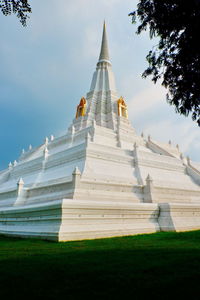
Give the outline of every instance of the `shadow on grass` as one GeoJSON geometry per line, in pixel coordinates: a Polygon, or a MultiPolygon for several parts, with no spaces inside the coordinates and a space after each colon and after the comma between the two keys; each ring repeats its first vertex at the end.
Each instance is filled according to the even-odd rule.
{"type": "Polygon", "coordinates": [[[68,299],[93,298],[115,299],[122,298],[128,299],[131,295],[134,299],[143,299],[150,297],[163,299],[172,298],[171,296],[197,298],[199,294],[200,262],[200,231],[184,233],[161,233],[128,237],[64,243],[56,243],[34,240],[28,240],[12,239],[0,237],[0,289],[2,297],[20,295],[20,297],[31,297],[55,299],[62,296],[68,299]]]}

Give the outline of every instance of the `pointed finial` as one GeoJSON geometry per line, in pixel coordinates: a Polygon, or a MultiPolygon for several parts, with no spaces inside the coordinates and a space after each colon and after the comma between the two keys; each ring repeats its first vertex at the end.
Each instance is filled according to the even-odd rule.
{"type": "Polygon", "coordinates": [[[141,136],[143,139],[144,137],[144,133],[142,131],[141,136]]]}
{"type": "Polygon", "coordinates": [[[17,165],[17,161],[15,160],[13,163],[14,167],[15,166],[17,165]]]}
{"type": "Polygon", "coordinates": [[[49,140],[48,137],[46,137],[44,142],[45,144],[46,145],[47,145],[49,140]]]}
{"type": "Polygon", "coordinates": [[[43,153],[45,158],[48,156],[49,152],[47,148],[48,147],[45,147],[43,153]]]}
{"type": "Polygon", "coordinates": [[[152,136],[148,135],[148,141],[151,141],[151,137],[152,136]]]}
{"type": "Polygon", "coordinates": [[[54,136],[52,134],[50,137],[51,142],[52,141],[54,140],[54,136]]]}
{"type": "Polygon", "coordinates": [[[179,149],[179,145],[177,143],[176,147],[178,151],[179,149]]]}
{"type": "Polygon", "coordinates": [[[146,179],[146,181],[149,181],[150,182],[154,180],[152,178],[149,173],[146,179]]]}
{"type": "Polygon", "coordinates": [[[25,152],[24,148],[23,150],[22,148],[22,154],[26,153],[25,152]]]}
{"type": "Polygon", "coordinates": [[[11,168],[12,170],[12,163],[10,162],[8,166],[10,170],[11,168]]]}
{"type": "Polygon", "coordinates": [[[71,134],[74,134],[75,133],[75,129],[74,125],[72,125],[71,130],[71,134]]]}
{"type": "Polygon", "coordinates": [[[17,183],[17,190],[18,198],[20,196],[23,190],[24,184],[24,182],[22,178],[20,178],[17,183]]]}
{"type": "Polygon", "coordinates": [[[76,166],[72,174],[73,175],[81,175],[81,173],[78,167],[76,166]]]}
{"type": "Polygon", "coordinates": [[[110,61],[109,57],[108,44],[107,40],[106,25],[104,20],[103,30],[102,41],[101,46],[101,50],[99,58],[99,62],[105,61],[110,62],[109,59],[110,61]]]}
{"type": "Polygon", "coordinates": [[[24,185],[24,182],[22,178],[20,178],[17,183],[17,185],[24,185]]]}
{"type": "Polygon", "coordinates": [[[29,146],[29,150],[32,150],[32,145],[30,144],[29,146]]]}

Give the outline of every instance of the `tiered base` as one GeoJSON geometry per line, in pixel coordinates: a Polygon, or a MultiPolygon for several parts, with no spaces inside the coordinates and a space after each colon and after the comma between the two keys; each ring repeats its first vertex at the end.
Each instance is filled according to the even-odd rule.
{"type": "Polygon", "coordinates": [[[65,200],[52,202],[46,204],[7,208],[0,210],[0,233],[8,236],[31,237],[59,241],[64,241],[90,239],[119,236],[124,236],[145,233],[150,233],[158,231],[175,231],[200,229],[200,205],[195,204],[139,203],[125,203],[99,202],[63,199],[65,200]]]}

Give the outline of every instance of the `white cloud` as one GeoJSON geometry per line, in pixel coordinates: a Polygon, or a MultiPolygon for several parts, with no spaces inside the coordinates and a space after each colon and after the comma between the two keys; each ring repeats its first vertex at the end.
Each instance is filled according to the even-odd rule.
{"type": "MultiPolygon", "coordinates": [[[[186,155],[190,155],[193,160],[199,161],[200,137],[200,132],[199,128],[196,123],[195,123],[188,117],[181,116],[175,112],[174,107],[170,106],[166,101],[166,90],[158,82],[155,86],[151,81],[142,80],[144,81],[144,88],[139,92],[134,95],[128,103],[129,112],[129,116],[135,126],[137,131],[144,132],[146,136],[150,134],[152,138],[158,141],[165,142],[171,140],[174,145],[179,144],[181,151],[186,155]]],[[[141,90],[141,83],[138,78],[138,82],[141,90]]],[[[131,85],[132,77],[129,83],[131,85]]]]}
{"type": "Polygon", "coordinates": [[[161,86],[157,84],[156,86],[152,83],[151,82],[151,86],[142,91],[135,95],[133,97],[129,102],[129,113],[134,119],[134,116],[144,112],[152,108],[152,107],[156,107],[158,104],[162,104],[163,100],[164,99],[165,99],[166,90],[161,86]]]}

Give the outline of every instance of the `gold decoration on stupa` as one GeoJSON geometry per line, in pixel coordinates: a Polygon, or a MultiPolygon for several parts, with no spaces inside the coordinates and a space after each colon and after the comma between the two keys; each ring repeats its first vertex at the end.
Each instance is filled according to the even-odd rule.
{"type": "Polygon", "coordinates": [[[83,97],[82,97],[78,106],[77,105],[76,118],[77,118],[81,116],[84,116],[86,112],[86,99],[83,97]]]}
{"type": "Polygon", "coordinates": [[[127,106],[125,102],[123,97],[120,97],[117,102],[118,106],[118,115],[124,117],[128,119],[128,115],[127,106]]]}

